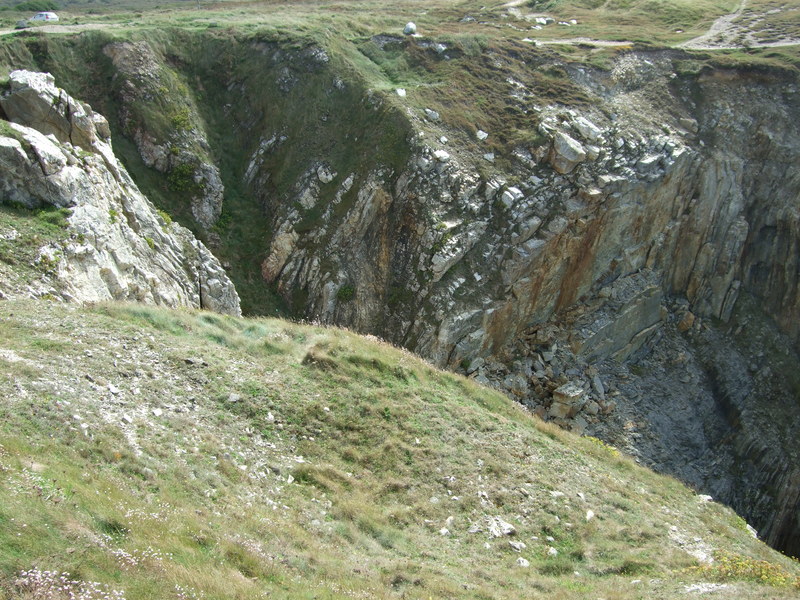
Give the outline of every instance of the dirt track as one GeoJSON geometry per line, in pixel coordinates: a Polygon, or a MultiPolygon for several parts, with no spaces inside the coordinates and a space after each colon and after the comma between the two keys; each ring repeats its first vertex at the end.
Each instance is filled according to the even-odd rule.
{"type": "Polygon", "coordinates": [[[87,23],[89,24],[69,25],[50,25],[34,26],[23,29],[12,29],[0,30],[0,35],[6,35],[23,31],[33,31],[47,33],[74,33],[89,30],[106,29],[119,26],[114,24],[107,24],[87,23]]]}

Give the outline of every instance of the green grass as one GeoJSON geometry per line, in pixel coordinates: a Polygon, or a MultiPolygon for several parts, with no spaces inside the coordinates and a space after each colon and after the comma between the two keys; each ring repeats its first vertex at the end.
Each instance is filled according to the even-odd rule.
{"type": "MultiPolygon", "coordinates": [[[[532,10],[552,15],[558,20],[576,19],[580,25],[567,29],[570,35],[593,37],[597,39],[615,39],[642,40],[658,44],[680,39],[680,35],[676,37],[676,31],[681,30],[684,37],[693,37],[704,32],[717,17],[734,11],[740,5],[737,0],[535,0],[530,0],[526,5],[532,10]]],[[[545,30],[552,35],[564,35],[563,28],[559,33],[559,28],[551,26],[545,30]]]]}
{"type": "MultiPolygon", "coordinates": [[[[277,320],[248,320],[191,311],[170,311],[140,306],[104,305],[89,309],[30,302],[3,302],[0,324],[0,481],[0,598],[21,594],[16,577],[30,567],[69,572],[76,579],[102,583],[132,599],[163,597],[179,587],[201,598],[397,597],[423,598],[616,597],[674,598],[688,583],[717,579],[716,572],[686,569],[697,564],[670,537],[671,526],[715,549],[770,563],[772,569],[796,577],[799,567],[750,537],[727,508],[703,502],[675,480],[655,475],[594,440],[582,440],[539,421],[501,395],[431,367],[403,351],[336,329],[313,328],[277,320]],[[486,533],[486,518],[499,516],[517,529],[512,537],[493,538],[486,533]],[[515,565],[519,555],[532,563],[526,570],[515,565]],[[526,543],[518,554],[508,540],[526,543]]],[[[736,582],[738,598],[793,594],[789,579],[769,584],[736,582]]]]}
{"type": "Polygon", "coordinates": [[[27,285],[38,279],[44,274],[48,274],[57,266],[48,257],[39,251],[45,246],[57,249],[69,240],[70,235],[66,229],[70,209],[59,209],[51,207],[33,210],[18,206],[0,205],[0,263],[4,279],[16,282],[16,285],[27,285]]]}

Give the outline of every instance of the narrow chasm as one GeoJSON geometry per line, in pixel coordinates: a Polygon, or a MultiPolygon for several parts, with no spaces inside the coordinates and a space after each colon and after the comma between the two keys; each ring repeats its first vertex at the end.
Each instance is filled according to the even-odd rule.
{"type": "Polygon", "coordinates": [[[374,334],[509,394],[543,418],[581,434],[595,435],[735,508],[769,544],[791,555],[799,554],[800,439],[800,293],[800,117],[797,73],[776,67],[731,66],[680,50],[613,50],[601,64],[545,48],[511,42],[486,47],[459,41],[384,35],[323,45],[285,34],[140,30],[127,40],[94,31],[69,39],[34,37],[11,41],[6,49],[16,67],[52,72],[58,84],[108,118],[116,151],[143,192],[164,212],[192,230],[218,257],[236,285],[246,315],[292,315],[374,334]]]}

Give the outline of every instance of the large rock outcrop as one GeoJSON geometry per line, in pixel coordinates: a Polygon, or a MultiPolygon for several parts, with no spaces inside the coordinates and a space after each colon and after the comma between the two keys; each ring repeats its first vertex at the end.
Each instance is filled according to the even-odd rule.
{"type": "Polygon", "coordinates": [[[496,354],[532,323],[543,322],[587,298],[605,302],[599,291],[608,283],[646,268],[652,271],[662,293],[686,296],[697,313],[727,320],[741,290],[763,297],[765,307],[789,335],[797,339],[798,307],[798,138],[796,84],[776,74],[773,79],[755,78],[745,72],[717,73],[684,79],[674,77],[671,54],[656,53],[647,56],[627,55],[611,73],[595,73],[586,86],[606,112],[545,107],[539,113],[545,146],[514,149],[513,172],[487,179],[476,174],[471,156],[437,149],[435,143],[420,144],[403,173],[344,174],[327,186],[337,186],[333,202],[324,201],[313,168],[299,178],[289,198],[262,198],[272,213],[275,233],[264,271],[306,315],[375,332],[450,367],[475,356],[496,354]],[[331,295],[343,286],[353,289],[356,302],[349,303],[350,294],[331,295]],[[313,228],[304,227],[310,211],[317,215],[313,228]],[[650,79],[637,75],[650,69],[650,79]]]}
{"type": "Polygon", "coordinates": [[[58,88],[49,74],[15,70],[10,76],[10,89],[0,100],[0,105],[10,121],[5,123],[0,136],[0,188],[4,201],[34,209],[47,205],[69,209],[70,240],[62,244],[46,244],[38,252],[46,257],[53,285],[42,289],[69,300],[89,302],[111,299],[145,302],[171,306],[194,306],[236,315],[241,314],[237,292],[219,262],[188,230],[164,219],[141,193],[114,155],[110,145],[110,136],[105,119],[58,88]]]}

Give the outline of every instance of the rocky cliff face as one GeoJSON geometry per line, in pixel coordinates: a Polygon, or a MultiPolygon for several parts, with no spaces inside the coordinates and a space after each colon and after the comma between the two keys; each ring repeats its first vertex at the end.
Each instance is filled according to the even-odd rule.
{"type": "Polygon", "coordinates": [[[0,99],[0,105],[8,121],[4,126],[0,140],[1,188],[4,202],[35,209],[48,205],[69,209],[70,239],[64,243],[46,244],[39,249],[40,260],[49,264],[47,277],[31,290],[5,289],[5,296],[20,293],[44,293],[72,301],[91,302],[112,299],[152,303],[170,306],[194,306],[231,314],[240,314],[238,295],[219,263],[189,231],[162,218],[138,189],[112,152],[108,124],[104,118],[56,87],[52,75],[17,70],[10,75],[9,89],[0,99]]]}
{"type": "Polygon", "coordinates": [[[796,554],[798,500],[796,430],[771,426],[769,417],[779,405],[789,424],[798,420],[797,389],[788,384],[764,385],[764,373],[743,366],[759,363],[760,345],[732,348],[737,330],[727,328],[741,294],[753,295],[783,331],[789,364],[797,365],[799,149],[797,82],[793,78],[742,71],[711,71],[684,78],[675,73],[676,56],[666,52],[623,56],[610,72],[573,71],[572,76],[597,103],[594,109],[573,110],[558,106],[540,107],[542,146],[513,148],[511,170],[483,177],[472,154],[461,154],[434,139],[425,117],[412,119],[423,136],[405,170],[393,178],[379,171],[358,179],[349,174],[331,183],[311,169],[298,183],[293,204],[276,199],[270,204],[276,232],[263,274],[313,317],[374,332],[451,368],[458,367],[520,399],[543,417],[620,442],[654,467],[664,469],[736,506],[777,546],[796,554]],[[303,231],[297,226],[311,207],[322,215],[312,230],[303,231]],[[669,365],[660,377],[645,376],[640,361],[669,365]],[[335,184],[334,201],[318,208],[318,189],[335,184]],[[634,370],[625,386],[615,379],[626,360],[634,370]],[[347,193],[354,198],[345,211],[337,207],[347,193]],[[696,332],[690,343],[677,341],[686,332],[696,332]]]}
{"type": "Polygon", "coordinates": [[[764,81],[747,74],[712,74],[689,80],[673,79],[671,55],[626,56],[611,73],[580,74],[586,88],[601,104],[603,110],[578,112],[553,106],[541,109],[541,131],[550,141],[540,148],[513,148],[513,171],[488,179],[478,176],[470,157],[422,143],[404,172],[388,181],[379,171],[355,181],[351,175],[340,177],[335,199],[353,191],[356,199],[347,210],[335,211],[337,200],[326,205],[313,231],[297,232],[305,208],[317,207],[320,186],[337,186],[319,179],[312,168],[297,184],[298,211],[282,199],[271,205],[277,234],[263,270],[285,290],[307,289],[304,311],[316,317],[372,330],[451,367],[477,355],[497,353],[526,327],[574,306],[582,297],[604,300],[603,285],[646,268],[654,271],[662,293],[684,295],[698,313],[727,320],[741,288],[765,298],[770,312],[791,336],[797,335],[797,207],[797,109],[795,82],[764,81]],[[353,288],[358,310],[332,300],[333,292],[345,285],[353,288]],[[396,302],[405,294],[415,302],[396,302]]]}
{"type": "Polygon", "coordinates": [[[120,108],[120,125],[135,142],[144,164],[166,175],[173,191],[189,194],[191,215],[204,230],[209,231],[221,216],[224,188],[218,168],[211,153],[204,127],[185,84],[180,77],[154,50],[146,41],[109,43],[102,49],[113,65],[115,96],[120,108]]]}
{"type": "MultiPolygon", "coordinates": [[[[115,126],[133,141],[143,162],[179,183],[190,153],[195,184],[201,164],[225,182],[223,204],[193,192],[223,188],[207,183],[191,190],[191,215],[209,240],[222,228],[216,217],[245,205],[257,208],[258,233],[247,238],[232,236],[229,246],[246,245],[260,277],[275,288],[298,315],[378,335],[508,392],[545,418],[579,431],[599,435],[736,506],[773,544],[796,553],[798,480],[795,449],[798,387],[764,372],[780,356],[787,371],[797,370],[800,175],[797,78],[778,70],[709,68],[694,56],[675,51],[621,52],[604,71],[540,55],[533,48],[486,52],[485,86],[503,100],[505,112],[539,127],[535,139],[492,146],[496,131],[448,129],[449,116],[414,104],[400,90],[380,93],[349,77],[338,59],[317,46],[286,47],[265,39],[241,39],[227,45],[215,37],[166,48],[116,41],[102,45],[101,54],[110,62],[111,96],[122,103],[115,126]],[[573,90],[570,99],[541,95],[532,67],[560,72],[557,89],[573,90]],[[778,325],[758,324],[762,341],[741,342],[764,314],[778,325]],[[768,423],[779,406],[785,427],[768,423]],[[219,157],[241,157],[227,168],[219,157]],[[146,106],[163,108],[156,117],[146,106]]],[[[442,62],[458,56],[445,43],[377,36],[374,46],[442,62]]]]}

